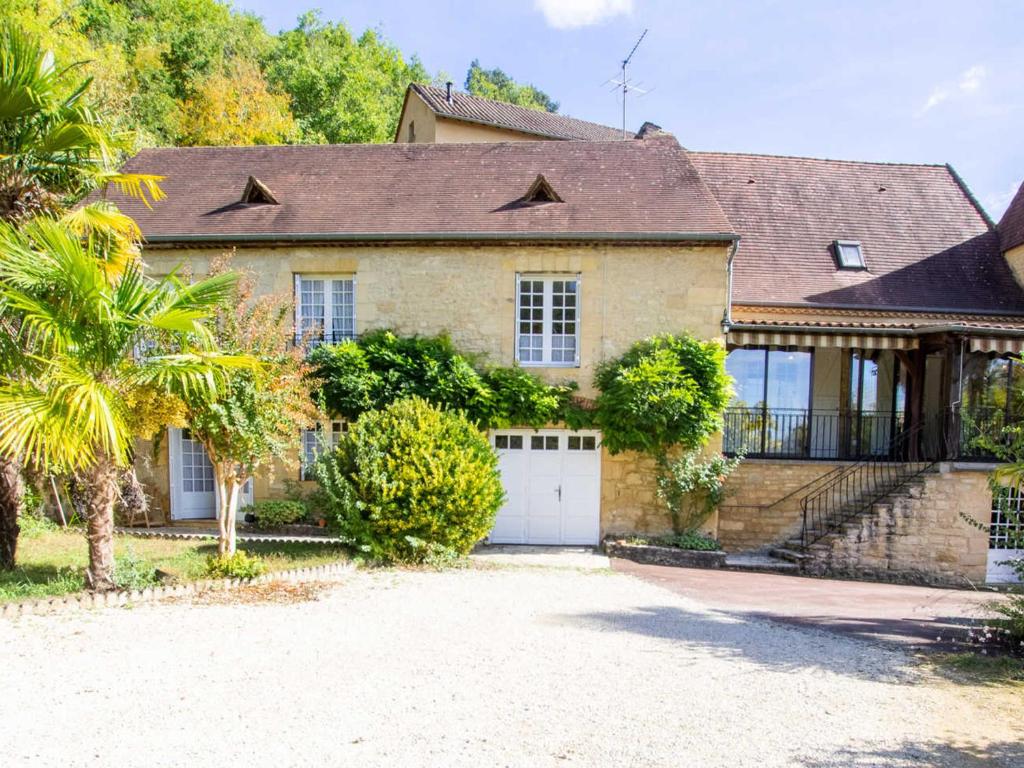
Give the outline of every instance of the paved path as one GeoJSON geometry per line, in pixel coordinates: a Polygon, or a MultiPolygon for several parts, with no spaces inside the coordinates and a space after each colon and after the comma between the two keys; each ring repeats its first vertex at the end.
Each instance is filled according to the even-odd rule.
{"type": "Polygon", "coordinates": [[[217,603],[167,603],[54,616],[28,616],[0,624],[0,765],[125,768],[342,766],[578,768],[688,766],[703,768],[1018,768],[1024,764],[1024,735],[1000,691],[963,689],[937,678],[900,650],[839,635],[712,610],[698,601],[612,570],[507,566],[436,571],[355,571],[307,602],[217,603]]]}
{"type": "Polygon", "coordinates": [[[953,638],[961,638],[972,619],[985,615],[985,604],[999,598],[996,593],[811,578],[786,575],[678,568],[639,564],[615,558],[612,562],[614,570],[633,575],[714,608],[738,615],[763,618],[870,639],[897,642],[908,646],[940,649],[949,647],[953,638]]]}

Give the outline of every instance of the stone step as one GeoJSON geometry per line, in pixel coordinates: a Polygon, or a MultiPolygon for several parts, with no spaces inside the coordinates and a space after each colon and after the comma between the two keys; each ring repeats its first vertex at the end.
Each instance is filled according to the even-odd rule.
{"type": "Polygon", "coordinates": [[[724,568],[729,570],[753,572],[786,573],[799,573],[799,568],[798,564],[785,560],[781,560],[763,552],[742,552],[727,555],[724,568]]]}
{"type": "Polygon", "coordinates": [[[798,565],[811,557],[798,548],[796,549],[785,547],[774,547],[769,550],[770,556],[782,560],[798,565]]]}

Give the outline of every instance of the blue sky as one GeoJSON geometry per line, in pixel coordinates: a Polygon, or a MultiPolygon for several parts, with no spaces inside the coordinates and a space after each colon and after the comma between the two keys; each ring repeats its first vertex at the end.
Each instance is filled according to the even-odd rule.
{"type": "Polygon", "coordinates": [[[998,219],[1024,176],[1024,5],[1020,0],[845,2],[776,1],[717,3],[677,0],[526,0],[516,3],[459,0],[437,3],[356,0],[283,3],[278,0],[236,0],[236,5],[262,16],[271,32],[294,26],[296,15],[307,7],[319,7],[326,18],[344,21],[356,31],[376,27],[405,52],[418,54],[429,71],[448,73],[460,87],[469,63],[477,57],[485,67],[500,67],[520,81],[533,83],[561,103],[561,113],[613,125],[621,123],[621,102],[606,83],[642,31],[650,30],[633,63],[630,76],[651,92],[629,103],[628,124],[634,129],[647,119],[673,132],[683,145],[693,149],[787,154],[847,159],[953,164],[991,214],[998,219]]]}

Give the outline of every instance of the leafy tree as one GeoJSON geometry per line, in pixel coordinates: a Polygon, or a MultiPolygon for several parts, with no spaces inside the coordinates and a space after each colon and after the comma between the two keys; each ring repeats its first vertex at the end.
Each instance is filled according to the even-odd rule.
{"type": "MultiPolygon", "coordinates": [[[[13,25],[0,25],[0,221],[17,223],[40,213],[59,214],[65,203],[96,187],[112,182],[128,193],[150,200],[161,196],[157,177],[119,174],[112,165],[118,141],[106,129],[85,102],[90,81],[74,78],[68,69],[59,69],[52,54],[36,38],[13,25]]],[[[139,233],[133,223],[102,202],[83,207],[67,216],[68,223],[77,233],[104,239],[111,259],[105,268],[118,268],[136,254],[131,238],[139,233]]],[[[19,531],[17,519],[24,490],[19,460],[0,450],[0,568],[13,568],[19,531]]],[[[0,374],[12,380],[22,375],[31,360],[20,347],[0,344],[0,374]]],[[[19,334],[19,319],[6,311],[1,320],[4,340],[8,342],[19,334]]]]}
{"type": "Polygon", "coordinates": [[[216,388],[227,365],[243,365],[247,360],[217,355],[203,321],[228,294],[236,278],[228,273],[188,286],[172,276],[155,281],[146,277],[138,259],[119,270],[108,270],[109,242],[101,238],[81,238],[65,224],[41,216],[16,229],[7,224],[0,225],[0,301],[8,314],[21,318],[14,344],[31,351],[18,376],[0,374],[0,454],[47,469],[74,472],[85,497],[90,561],[85,581],[92,590],[114,589],[113,515],[121,469],[128,466],[136,433],[133,408],[142,392],[154,389],[193,397],[216,388]],[[157,355],[139,354],[149,341],[175,342],[176,351],[157,355]]]}
{"type": "MultiPolygon", "coordinates": [[[[218,555],[231,557],[236,551],[235,526],[240,492],[245,483],[260,469],[274,461],[293,462],[300,450],[300,431],[316,423],[318,414],[313,405],[313,391],[317,383],[311,376],[301,349],[289,349],[292,309],[290,297],[272,295],[253,298],[254,275],[244,276],[225,296],[216,309],[212,325],[213,341],[222,352],[256,359],[260,366],[235,372],[225,386],[215,391],[210,389],[194,390],[184,398],[191,432],[204,446],[213,467],[218,508],[219,539],[218,555]]],[[[216,280],[229,274],[230,258],[212,264],[211,273],[216,280]]]]}
{"type": "Polygon", "coordinates": [[[725,349],[720,343],[700,341],[687,334],[663,334],[638,342],[618,358],[601,363],[595,375],[595,383],[600,392],[596,400],[594,422],[603,432],[602,444],[613,454],[627,450],[642,451],[658,458],[677,446],[687,449],[700,448],[720,426],[722,413],[728,402],[730,381],[725,371],[725,349]]]}
{"type": "Polygon", "coordinates": [[[559,104],[551,99],[547,94],[532,85],[517,83],[501,69],[484,70],[478,60],[474,60],[467,72],[464,86],[467,92],[476,96],[509,103],[532,109],[554,113],[558,111],[559,104]]]}
{"type": "Polygon", "coordinates": [[[405,91],[409,83],[430,81],[426,71],[415,56],[407,61],[399,50],[370,29],[355,39],[344,23],[324,22],[316,11],[302,14],[296,29],[281,33],[267,59],[267,77],[273,87],[289,94],[293,114],[301,126],[303,140],[310,143],[388,142],[393,138],[405,91]]]}
{"type": "Polygon", "coordinates": [[[235,60],[227,74],[215,74],[205,80],[182,105],[180,121],[180,143],[187,145],[210,145],[219,146],[287,143],[298,135],[297,125],[290,114],[287,96],[270,92],[261,72],[255,64],[241,60],[235,60]]]}

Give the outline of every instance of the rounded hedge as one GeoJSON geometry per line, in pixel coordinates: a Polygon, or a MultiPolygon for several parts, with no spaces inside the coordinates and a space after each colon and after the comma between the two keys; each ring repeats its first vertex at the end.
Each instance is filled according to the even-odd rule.
{"type": "Polygon", "coordinates": [[[700,341],[685,333],[657,335],[636,343],[624,355],[599,365],[595,377],[595,385],[599,389],[593,421],[602,431],[602,445],[612,453],[628,450],[640,451],[657,456],[676,446],[691,449],[702,446],[720,427],[721,415],[729,400],[730,381],[725,369],[725,349],[720,343],[700,341]]]}
{"type": "Polygon", "coordinates": [[[320,504],[337,532],[376,560],[419,562],[441,549],[464,555],[489,532],[504,498],[496,457],[484,435],[460,412],[444,411],[420,398],[400,400],[381,410],[366,412],[356,421],[334,451],[321,457],[314,468],[321,487],[320,504]]]}

